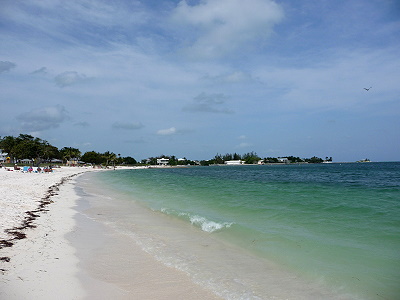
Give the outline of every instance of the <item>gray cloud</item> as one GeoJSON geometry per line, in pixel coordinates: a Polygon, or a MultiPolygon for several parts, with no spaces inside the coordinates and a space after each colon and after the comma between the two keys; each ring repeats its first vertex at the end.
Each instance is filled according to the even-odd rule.
{"type": "Polygon", "coordinates": [[[68,113],[64,107],[60,105],[55,105],[57,106],[52,106],[35,109],[25,113],[20,114],[15,118],[20,121],[21,121],[22,129],[32,132],[34,131],[37,132],[59,127],[61,123],[68,119],[68,113]]]}
{"type": "Polygon", "coordinates": [[[224,104],[227,97],[223,94],[208,94],[203,92],[194,98],[192,102],[183,108],[183,111],[190,112],[197,112],[218,113],[222,113],[229,114],[234,112],[227,108],[219,108],[219,106],[224,104]]]}
{"type": "Polygon", "coordinates": [[[77,73],[79,72],[73,71],[66,71],[68,72],[64,72],[58,75],[54,78],[56,85],[60,87],[64,87],[76,84],[77,83],[83,82],[87,80],[88,79],[86,75],[82,74],[77,73]]]}
{"type": "Polygon", "coordinates": [[[31,74],[34,75],[42,75],[47,74],[47,68],[45,67],[43,67],[39,69],[32,72],[31,74]]]}
{"type": "Polygon", "coordinates": [[[16,64],[12,62],[8,61],[0,61],[0,73],[7,72],[16,67],[16,64]]]}
{"type": "Polygon", "coordinates": [[[127,123],[120,122],[116,122],[112,124],[112,128],[115,129],[131,130],[135,130],[143,128],[144,126],[142,123],[138,122],[125,122],[127,123]]]}

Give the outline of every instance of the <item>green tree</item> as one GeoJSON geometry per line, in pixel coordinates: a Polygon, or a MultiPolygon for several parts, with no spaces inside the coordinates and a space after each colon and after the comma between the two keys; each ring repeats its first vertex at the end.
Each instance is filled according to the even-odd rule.
{"type": "Polygon", "coordinates": [[[169,160],[168,164],[174,166],[175,166],[179,163],[178,162],[177,158],[173,155],[169,157],[166,157],[170,159],[169,160]]]}
{"type": "Polygon", "coordinates": [[[242,156],[236,153],[234,153],[233,156],[233,160],[241,160],[242,158],[240,157],[242,156]]]}
{"type": "Polygon", "coordinates": [[[201,166],[209,166],[209,165],[214,163],[214,161],[212,160],[201,160],[200,163],[201,166]]]}
{"type": "Polygon", "coordinates": [[[116,154],[112,152],[106,151],[103,155],[103,156],[106,161],[106,166],[107,166],[112,163],[112,164],[116,164],[115,163],[117,157],[116,154]]]}
{"type": "Polygon", "coordinates": [[[322,159],[315,156],[311,157],[313,158],[307,159],[306,160],[307,162],[312,163],[322,163],[323,161],[322,159]]]}
{"type": "Polygon", "coordinates": [[[233,159],[233,155],[228,153],[226,154],[222,157],[222,158],[224,162],[227,161],[229,161],[233,159]]]}
{"type": "Polygon", "coordinates": [[[292,163],[303,162],[303,161],[300,157],[288,156],[287,155],[288,160],[292,163]]]}
{"type": "Polygon", "coordinates": [[[81,156],[81,153],[79,149],[71,147],[63,147],[60,151],[61,156],[65,161],[70,160],[73,158],[77,158],[78,160],[81,156]]]}
{"type": "Polygon", "coordinates": [[[35,159],[37,165],[40,164],[43,159],[58,158],[59,154],[58,148],[51,145],[46,141],[32,136],[27,134],[21,134],[15,138],[11,136],[7,136],[0,140],[0,148],[6,152],[14,159],[35,159]]]}
{"type": "Polygon", "coordinates": [[[12,136],[6,136],[1,139],[0,140],[0,148],[12,158],[14,158],[14,154],[12,150],[13,148],[16,144],[16,138],[15,138],[12,136]]]}
{"type": "Polygon", "coordinates": [[[49,144],[48,142],[44,141],[41,144],[41,157],[47,160],[56,159],[62,158],[59,151],[58,148],[49,144]]]}
{"type": "Polygon", "coordinates": [[[34,138],[33,136],[25,134],[20,134],[16,139],[16,143],[12,150],[16,158],[23,159],[35,159],[37,164],[41,163],[41,158],[43,158],[44,154],[45,145],[48,145],[47,141],[44,141],[38,138],[34,138]]]}
{"type": "Polygon", "coordinates": [[[213,161],[214,164],[223,164],[224,162],[224,161],[221,155],[217,153],[214,158],[213,161]]]}
{"type": "Polygon", "coordinates": [[[100,164],[104,162],[104,158],[103,158],[102,154],[99,153],[94,151],[88,151],[90,152],[86,152],[82,155],[81,160],[87,163],[98,164],[100,164]]]}
{"type": "Polygon", "coordinates": [[[133,165],[137,164],[137,161],[133,158],[129,156],[127,157],[123,157],[122,160],[123,158],[123,163],[127,164],[128,165],[133,165]]]}
{"type": "Polygon", "coordinates": [[[247,164],[256,164],[261,158],[254,152],[250,152],[243,155],[242,158],[245,162],[247,164]]]}

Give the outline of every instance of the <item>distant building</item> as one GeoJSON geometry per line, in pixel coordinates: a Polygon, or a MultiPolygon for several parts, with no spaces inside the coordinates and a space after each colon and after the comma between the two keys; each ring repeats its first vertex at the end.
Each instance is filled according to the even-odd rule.
{"type": "Polygon", "coordinates": [[[289,159],[285,157],[279,157],[277,158],[280,163],[290,163],[289,159]]]}
{"type": "Polygon", "coordinates": [[[0,162],[2,162],[2,163],[6,162],[8,155],[9,154],[2,152],[4,151],[0,149],[0,162]]]}
{"type": "Polygon", "coordinates": [[[161,158],[157,159],[157,164],[160,165],[167,165],[169,163],[169,159],[167,158],[161,158]]]}
{"type": "Polygon", "coordinates": [[[79,161],[78,158],[69,158],[71,159],[67,160],[66,165],[69,166],[74,166],[78,165],[79,161]]]}
{"type": "Polygon", "coordinates": [[[244,161],[240,160],[232,160],[228,161],[225,161],[225,164],[228,165],[240,165],[244,164],[244,161]]]}
{"type": "Polygon", "coordinates": [[[19,163],[26,164],[33,164],[33,160],[31,159],[21,159],[20,161],[19,159],[19,163]]]}

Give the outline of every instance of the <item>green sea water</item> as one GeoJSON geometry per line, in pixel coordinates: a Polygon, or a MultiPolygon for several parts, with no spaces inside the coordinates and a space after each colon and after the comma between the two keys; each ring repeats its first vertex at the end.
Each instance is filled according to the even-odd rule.
{"type": "MultiPolygon", "coordinates": [[[[400,299],[400,163],[326,164],[251,166],[226,166],[125,170],[97,173],[96,177],[108,187],[119,193],[124,201],[136,201],[160,216],[176,219],[213,238],[222,240],[260,259],[271,261],[305,280],[316,282],[350,299],[400,299]]],[[[268,295],[251,296],[247,293],[240,296],[227,296],[226,299],[268,299],[268,295]]]]}

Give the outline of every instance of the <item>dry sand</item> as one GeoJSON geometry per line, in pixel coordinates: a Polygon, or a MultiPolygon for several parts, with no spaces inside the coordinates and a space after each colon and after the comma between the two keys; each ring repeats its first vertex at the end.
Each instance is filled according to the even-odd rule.
{"type": "Polygon", "coordinates": [[[104,228],[94,220],[90,219],[78,209],[79,197],[74,189],[75,180],[79,180],[79,174],[94,170],[90,168],[60,168],[49,174],[26,173],[11,171],[6,171],[2,168],[0,172],[0,241],[0,299],[174,299],[218,299],[213,294],[193,283],[187,275],[177,270],[163,265],[133,243],[125,243],[123,238],[116,233],[104,228]],[[94,256],[99,263],[93,265],[94,256]],[[6,246],[9,242],[14,244],[10,247],[6,246]],[[4,232],[8,229],[9,233],[4,232]]]}

